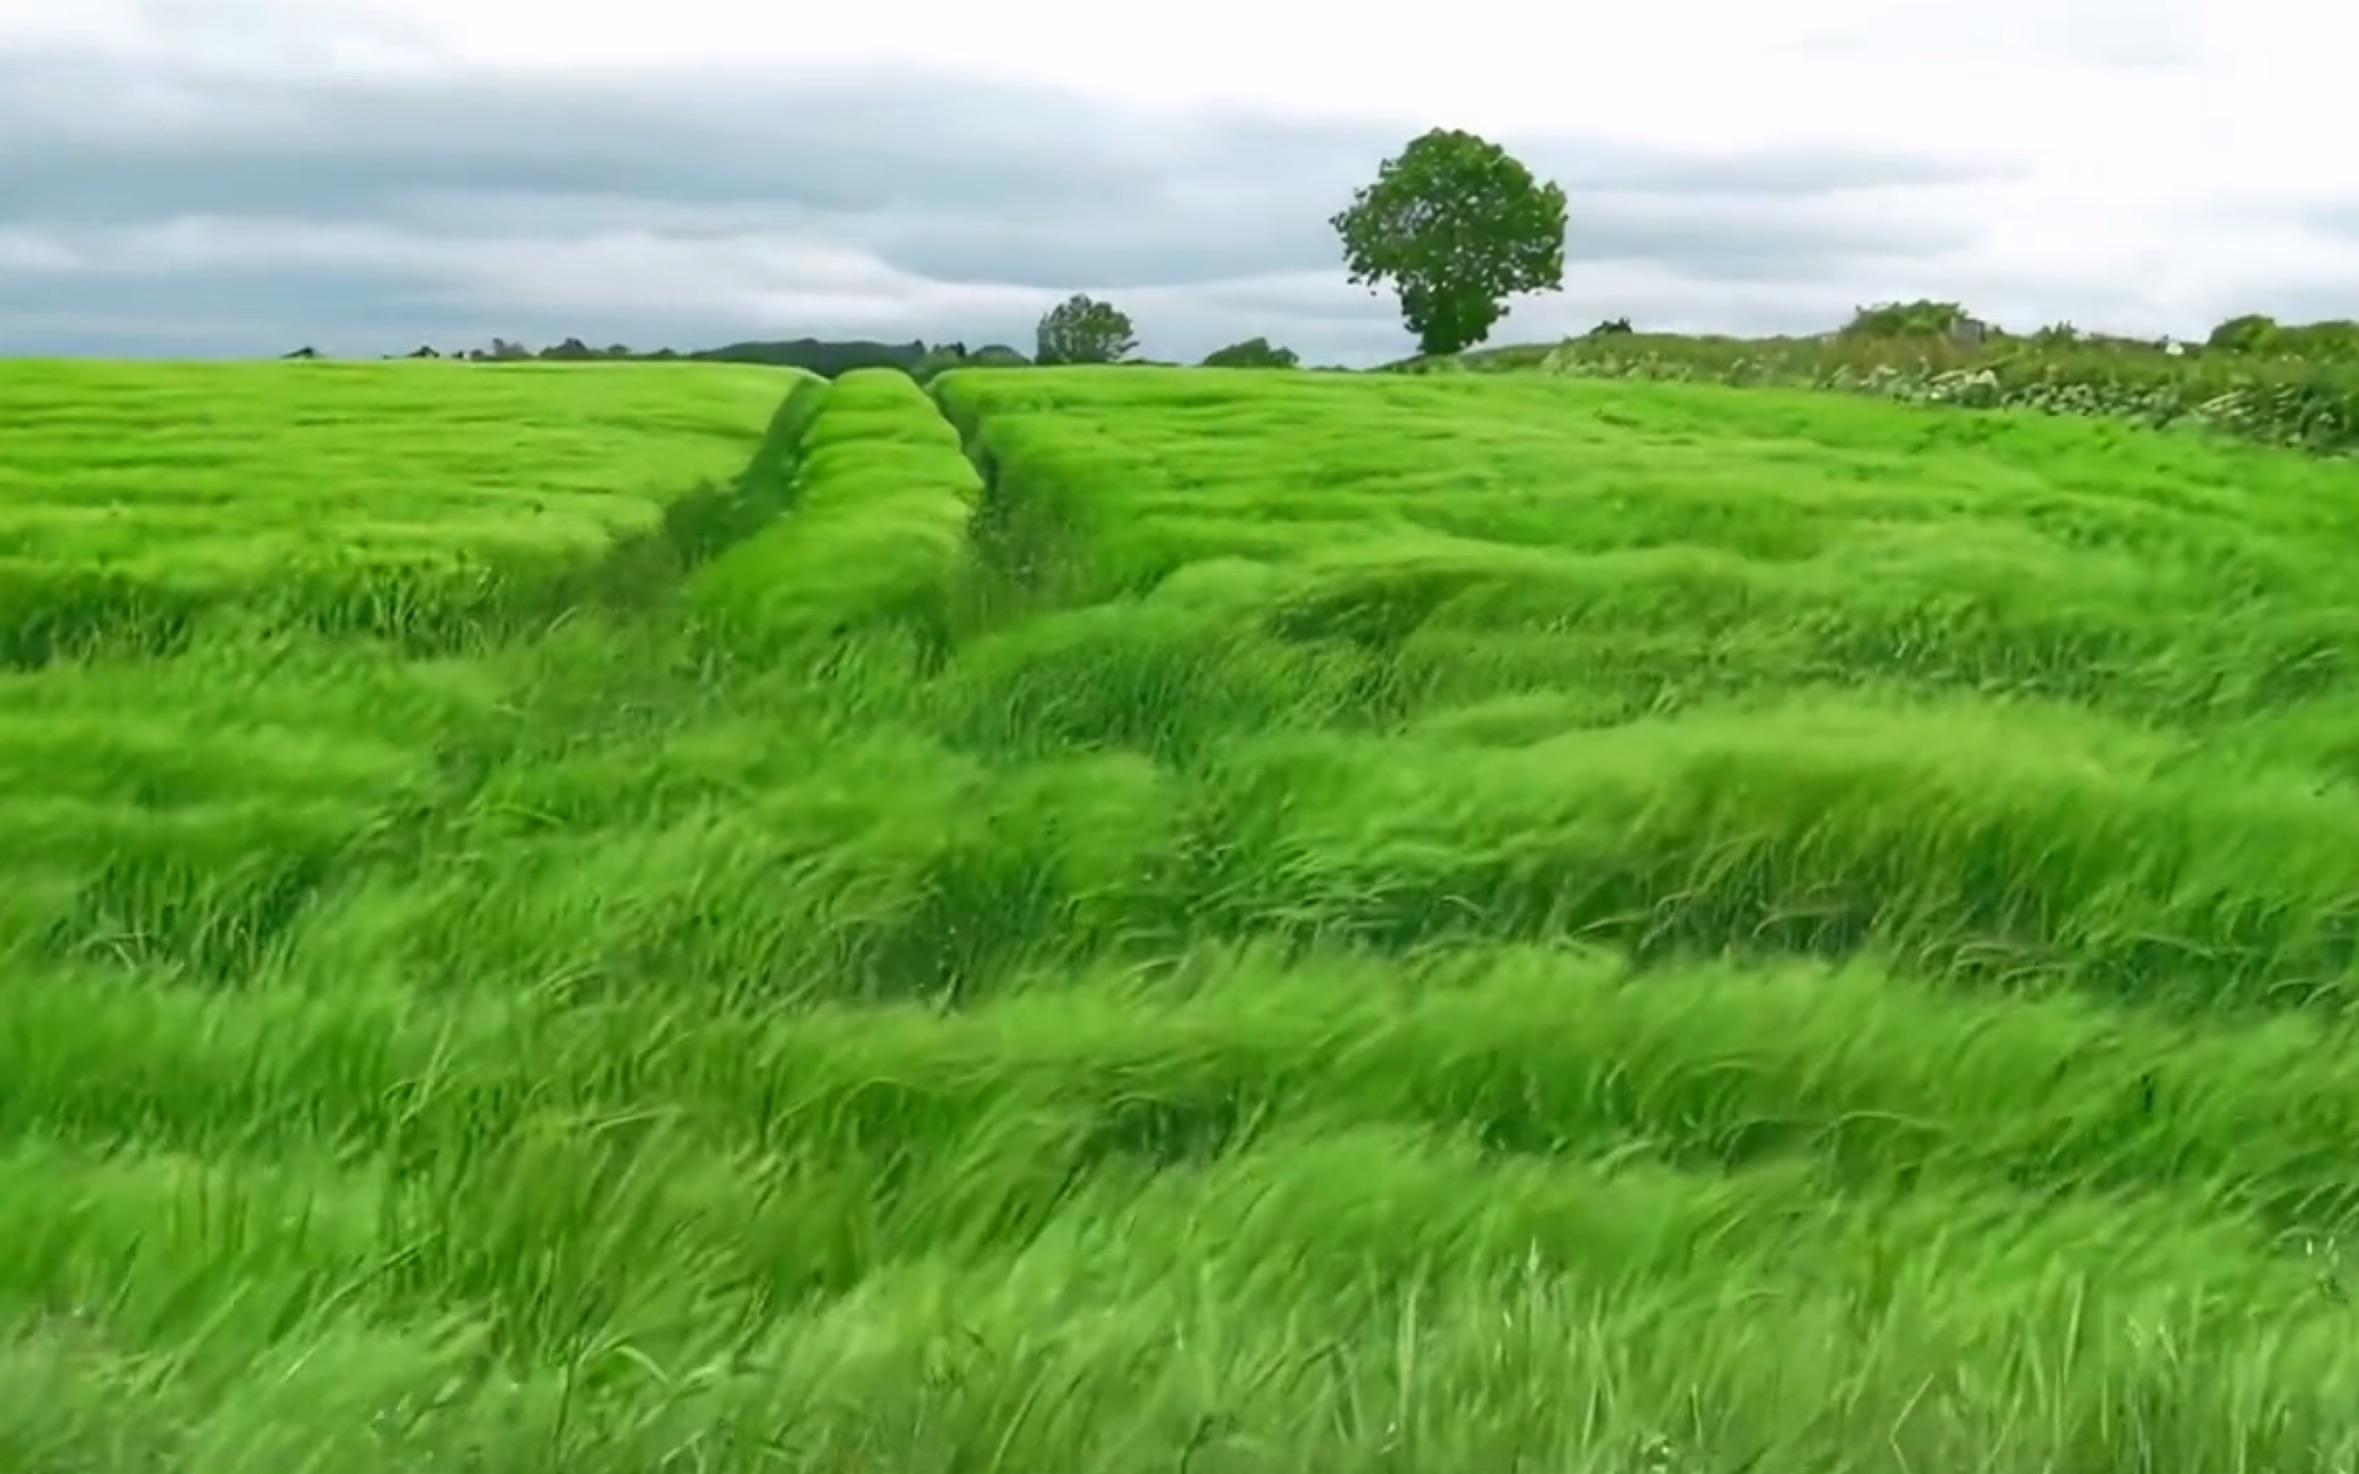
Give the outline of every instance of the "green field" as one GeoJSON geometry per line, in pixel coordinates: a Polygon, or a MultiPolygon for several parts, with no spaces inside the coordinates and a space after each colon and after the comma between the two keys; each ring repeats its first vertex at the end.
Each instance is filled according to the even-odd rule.
{"type": "Polygon", "coordinates": [[[0,458],[0,664],[36,664],[101,639],[154,654],[179,646],[196,627],[234,612],[250,624],[386,633],[442,644],[502,629],[585,599],[603,601],[644,577],[645,552],[708,524],[777,461],[763,446],[782,407],[778,372],[729,368],[684,379],[661,365],[607,366],[587,374],[556,365],[501,366],[289,364],[239,367],[0,361],[0,396],[10,437],[0,458]]]}
{"type": "Polygon", "coordinates": [[[0,1461],[7,1471],[1051,1474],[1799,1474],[1803,1471],[2326,1471],[2359,1464],[2359,1331],[2342,1256],[2359,1219],[2359,1071],[2347,1021],[2359,975],[2359,469],[2294,453],[2094,422],[1706,386],[1134,369],[954,372],[936,384],[698,368],[397,366],[0,367],[0,621],[16,632],[0,700],[0,1461]]]}

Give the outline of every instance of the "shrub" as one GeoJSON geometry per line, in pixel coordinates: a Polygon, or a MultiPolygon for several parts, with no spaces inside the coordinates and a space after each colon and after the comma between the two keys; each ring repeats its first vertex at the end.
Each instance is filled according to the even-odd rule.
{"type": "Polygon", "coordinates": [[[1299,366],[1299,356],[1290,349],[1271,345],[1264,337],[1257,337],[1217,349],[1205,358],[1200,366],[1210,368],[1294,368],[1299,366]]]}
{"type": "Polygon", "coordinates": [[[2253,440],[2326,452],[2359,450],[2359,361],[2328,362],[2225,354],[2174,356],[2149,344],[2082,338],[2040,346],[2037,340],[2014,340],[2003,352],[1941,339],[1748,340],[1635,336],[1567,339],[1536,366],[1542,373],[1832,389],[1931,403],[2121,417],[2152,425],[2191,422],[2253,440]]]}
{"type": "Polygon", "coordinates": [[[1839,336],[1847,338],[1916,338],[1948,336],[1972,318],[1959,303],[1921,300],[1908,303],[1889,303],[1855,309],[1853,319],[1839,331],[1839,336]]]}
{"type": "Polygon", "coordinates": [[[2274,318],[2259,314],[2245,314],[2224,321],[2213,328],[2206,340],[2206,346],[2215,350],[2234,353],[2256,353],[2269,351],[2281,332],[2274,318]]]}

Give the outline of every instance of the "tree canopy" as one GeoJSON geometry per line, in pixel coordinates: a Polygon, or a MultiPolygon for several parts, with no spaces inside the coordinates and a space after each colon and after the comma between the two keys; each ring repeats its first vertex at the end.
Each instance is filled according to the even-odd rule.
{"type": "Polygon", "coordinates": [[[1202,361],[1201,367],[1234,368],[1293,368],[1299,366],[1299,357],[1291,349],[1272,345],[1263,337],[1256,337],[1217,349],[1202,361]]]}
{"type": "Polygon", "coordinates": [[[1842,337],[1880,339],[1947,336],[1973,318],[1960,303],[1918,300],[1904,303],[1893,302],[1855,309],[1852,319],[1838,332],[1842,337]]]}
{"type": "Polygon", "coordinates": [[[1374,182],[1356,191],[1350,206],[1330,219],[1343,244],[1351,281],[1375,290],[1388,281],[1398,294],[1404,322],[1426,354],[1452,354],[1482,341],[1505,314],[1511,295],[1561,288],[1567,210],[1562,187],[1541,182],[1503,148],[1467,131],[1433,129],[1410,142],[1398,157],[1384,161],[1374,182]]]}
{"type": "Polygon", "coordinates": [[[1044,315],[1038,323],[1035,362],[1041,365],[1115,363],[1133,353],[1137,346],[1132,320],[1115,307],[1078,293],[1044,315]]]}

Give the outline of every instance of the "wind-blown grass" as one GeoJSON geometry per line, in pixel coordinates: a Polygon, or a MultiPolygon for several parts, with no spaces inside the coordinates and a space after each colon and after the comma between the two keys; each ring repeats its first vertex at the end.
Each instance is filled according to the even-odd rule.
{"type": "Polygon", "coordinates": [[[35,1469],[1142,1470],[2337,1469],[2359,1455],[2359,1344],[2340,1259],[2359,1216],[2343,1161],[2359,1119],[2349,1020],[2359,896],[2359,702],[2351,691],[2348,470],[2187,438],[1728,390],[1128,371],[946,377],[947,428],[902,380],[856,376],[801,399],[783,515],[711,522],[685,579],[462,654],[299,632],[204,635],[175,657],[71,662],[0,677],[0,1397],[0,1465],[35,1469]]]}
{"type": "Polygon", "coordinates": [[[795,648],[832,642],[882,626],[902,628],[937,650],[947,643],[961,607],[966,528],[981,488],[974,467],[961,455],[958,439],[909,376],[888,370],[859,370],[839,379],[797,444],[803,471],[797,516],[738,544],[697,578],[691,593],[706,630],[737,658],[757,663],[787,660],[795,648]]]}
{"type": "Polygon", "coordinates": [[[0,419],[10,427],[0,489],[0,660],[22,667],[95,643],[166,652],[186,642],[196,624],[232,612],[285,626],[392,633],[436,645],[465,640],[648,576],[643,566],[737,503],[772,501],[786,444],[763,444],[788,383],[816,381],[771,370],[612,366],[291,363],[154,365],[21,361],[0,365],[0,419]]]}

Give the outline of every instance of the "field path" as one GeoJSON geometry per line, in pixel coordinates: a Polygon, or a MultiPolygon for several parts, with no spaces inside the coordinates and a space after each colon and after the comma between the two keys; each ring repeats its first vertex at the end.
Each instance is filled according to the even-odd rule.
{"type": "Polygon", "coordinates": [[[856,371],[835,382],[798,442],[798,474],[791,513],[733,548],[692,580],[691,603],[707,629],[737,656],[755,662],[784,659],[792,648],[829,644],[887,627],[904,631],[935,657],[947,649],[971,589],[969,533],[985,490],[976,468],[962,453],[958,433],[907,375],[882,369],[856,371]]]}

